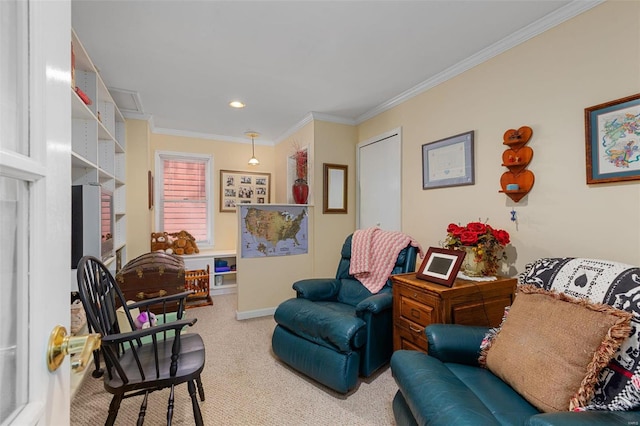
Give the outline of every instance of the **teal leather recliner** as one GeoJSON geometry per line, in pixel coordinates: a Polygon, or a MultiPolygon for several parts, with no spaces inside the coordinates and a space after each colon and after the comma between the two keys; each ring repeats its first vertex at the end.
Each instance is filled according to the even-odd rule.
{"type": "MultiPolygon", "coordinates": [[[[343,244],[338,270],[334,279],[307,279],[295,282],[293,287],[298,296],[281,303],[273,316],[277,324],[272,337],[273,353],[288,365],[339,393],[346,393],[356,387],[359,375],[367,377],[388,362],[393,351],[392,334],[392,303],[391,280],[387,282],[380,292],[373,294],[349,273],[352,235],[343,244]]],[[[415,270],[417,248],[409,246],[401,250],[391,274],[411,272],[415,270]]]]}

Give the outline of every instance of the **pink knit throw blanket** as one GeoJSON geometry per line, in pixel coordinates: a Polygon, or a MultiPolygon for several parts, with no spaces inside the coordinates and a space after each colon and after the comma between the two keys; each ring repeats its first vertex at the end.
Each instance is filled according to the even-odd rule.
{"type": "Polygon", "coordinates": [[[417,248],[419,253],[423,253],[420,244],[411,237],[401,232],[393,231],[385,231],[377,227],[356,230],[353,235],[352,240],[350,267],[350,274],[354,276],[373,294],[379,292],[384,286],[396,262],[399,252],[409,244],[417,248]]]}

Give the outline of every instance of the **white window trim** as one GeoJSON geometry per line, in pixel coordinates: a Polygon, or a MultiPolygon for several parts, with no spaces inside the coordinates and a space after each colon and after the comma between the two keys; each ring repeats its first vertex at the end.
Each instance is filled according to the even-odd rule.
{"type": "MultiPolygon", "coordinates": [[[[208,154],[191,153],[170,151],[155,151],[155,158],[154,198],[156,201],[156,205],[161,202],[161,184],[164,180],[162,163],[163,165],[163,160],[168,159],[188,161],[196,159],[201,160],[206,160],[207,164],[206,171],[206,192],[208,201],[207,208],[207,240],[198,242],[199,248],[209,248],[214,246],[214,234],[213,213],[215,206],[215,201],[213,195],[213,170],[214,164],[212,155],[208,154]]],[[[164,230],[158,228],[160,221],[160,208],[154,208],[155,228],[155,232],[164,230]]]]}

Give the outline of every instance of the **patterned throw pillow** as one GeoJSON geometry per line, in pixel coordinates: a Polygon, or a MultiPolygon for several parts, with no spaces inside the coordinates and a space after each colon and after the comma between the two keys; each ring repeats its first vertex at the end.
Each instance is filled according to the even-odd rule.
{"type": "Polygon", "coordinates": [[[500,324],[498,327],[490,328],[484,337],[481,343],[480,349],[480,353],[478,361],[480,366],[486,368],[486,354],[498,332],[500,331],[506,319],[510,309],[510,306],[506,306],[504,310],[503,316],[500,324]]]}
{"type": "Polygon", "coordinates": [[[596,384],[594,396],[586,410],[612,410],[621,411],[640,408],[640,268],[612,261],[577,258],[543,258],[526,266],[525,271],[518,277],[519,285],[534,285],[540,288],[561,292],[573,297],[587,299],[593,303],[602,303],[633,313],[631,335],[622,344],[607,367],[603,369],[596,384]]]}

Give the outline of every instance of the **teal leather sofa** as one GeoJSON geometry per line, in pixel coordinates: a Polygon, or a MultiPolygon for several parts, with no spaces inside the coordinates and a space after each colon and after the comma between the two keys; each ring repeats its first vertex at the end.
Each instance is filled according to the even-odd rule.
{"type": "MultiPolygon", "coordinates": [[[[359,376],[367,377],[389,362],[393,350],[392,333],[392,303],[391,280],[387,280],[383,289],[374,295],[349,273],[352,235],[343,244],[340,260],[335,278],[317,278],[298,281],[293,285],[297,297],[285,301],[279,305],[274,314],[277,325],[272,336],[272,348],[275,355],[291,367],[339,393],[346,393],[356,387],[359,376]]],[[[391,274],[414,272],[417,252],[416,247],[408,246],[400,251],[391,274]]]]}
{"type": "Polygon", "coordinates": [[[429,355],[416,351],[402,350],[394,352],[391,361],[391,369],[399,389],[393,400],[394,417],[398,426],[421,425],[445,426],[522,425],[540,426],[633,425],[640,424],[640,411],[602,411],[541,413],[505,383],[486,369],[479,367],[478,362],[480,344],[489,328],[444,324],[433,324],[426,327],[425,331],[428,341],[429,355]]]}
{"type": "MultiPolygon", "coordinates": [[[[391,361],[392,374],[399,388],[393,400],[393,411],[397,425],[470,426],[493,425],[569,426],[602,425],[640,425],[640,393],[631,378],[640,372],[640,343],[638,322],[640,318],[640,268],[615,262],[588,259],[548,258],[529,264],[519,278],[519,285],[534,285],[545,290],[566,291],[576,297],[584,296],[594,302],[608,304],[634,313],[631,335],[599,376],[606,381],[599,382],[592,403],[605,408],[617,404],[627,404],[628,412],[603,409],[575,412],[541,413],[513,389],[487,369],[479,366],[480,345],[489,328],[447,324],[433,324],[426,327],[425,332],[428,342],[428,354],[416,351],[402,350],[394,352],[391,361]]],[[[531,325],[535,327],[535,317],[531,325]]]]}

